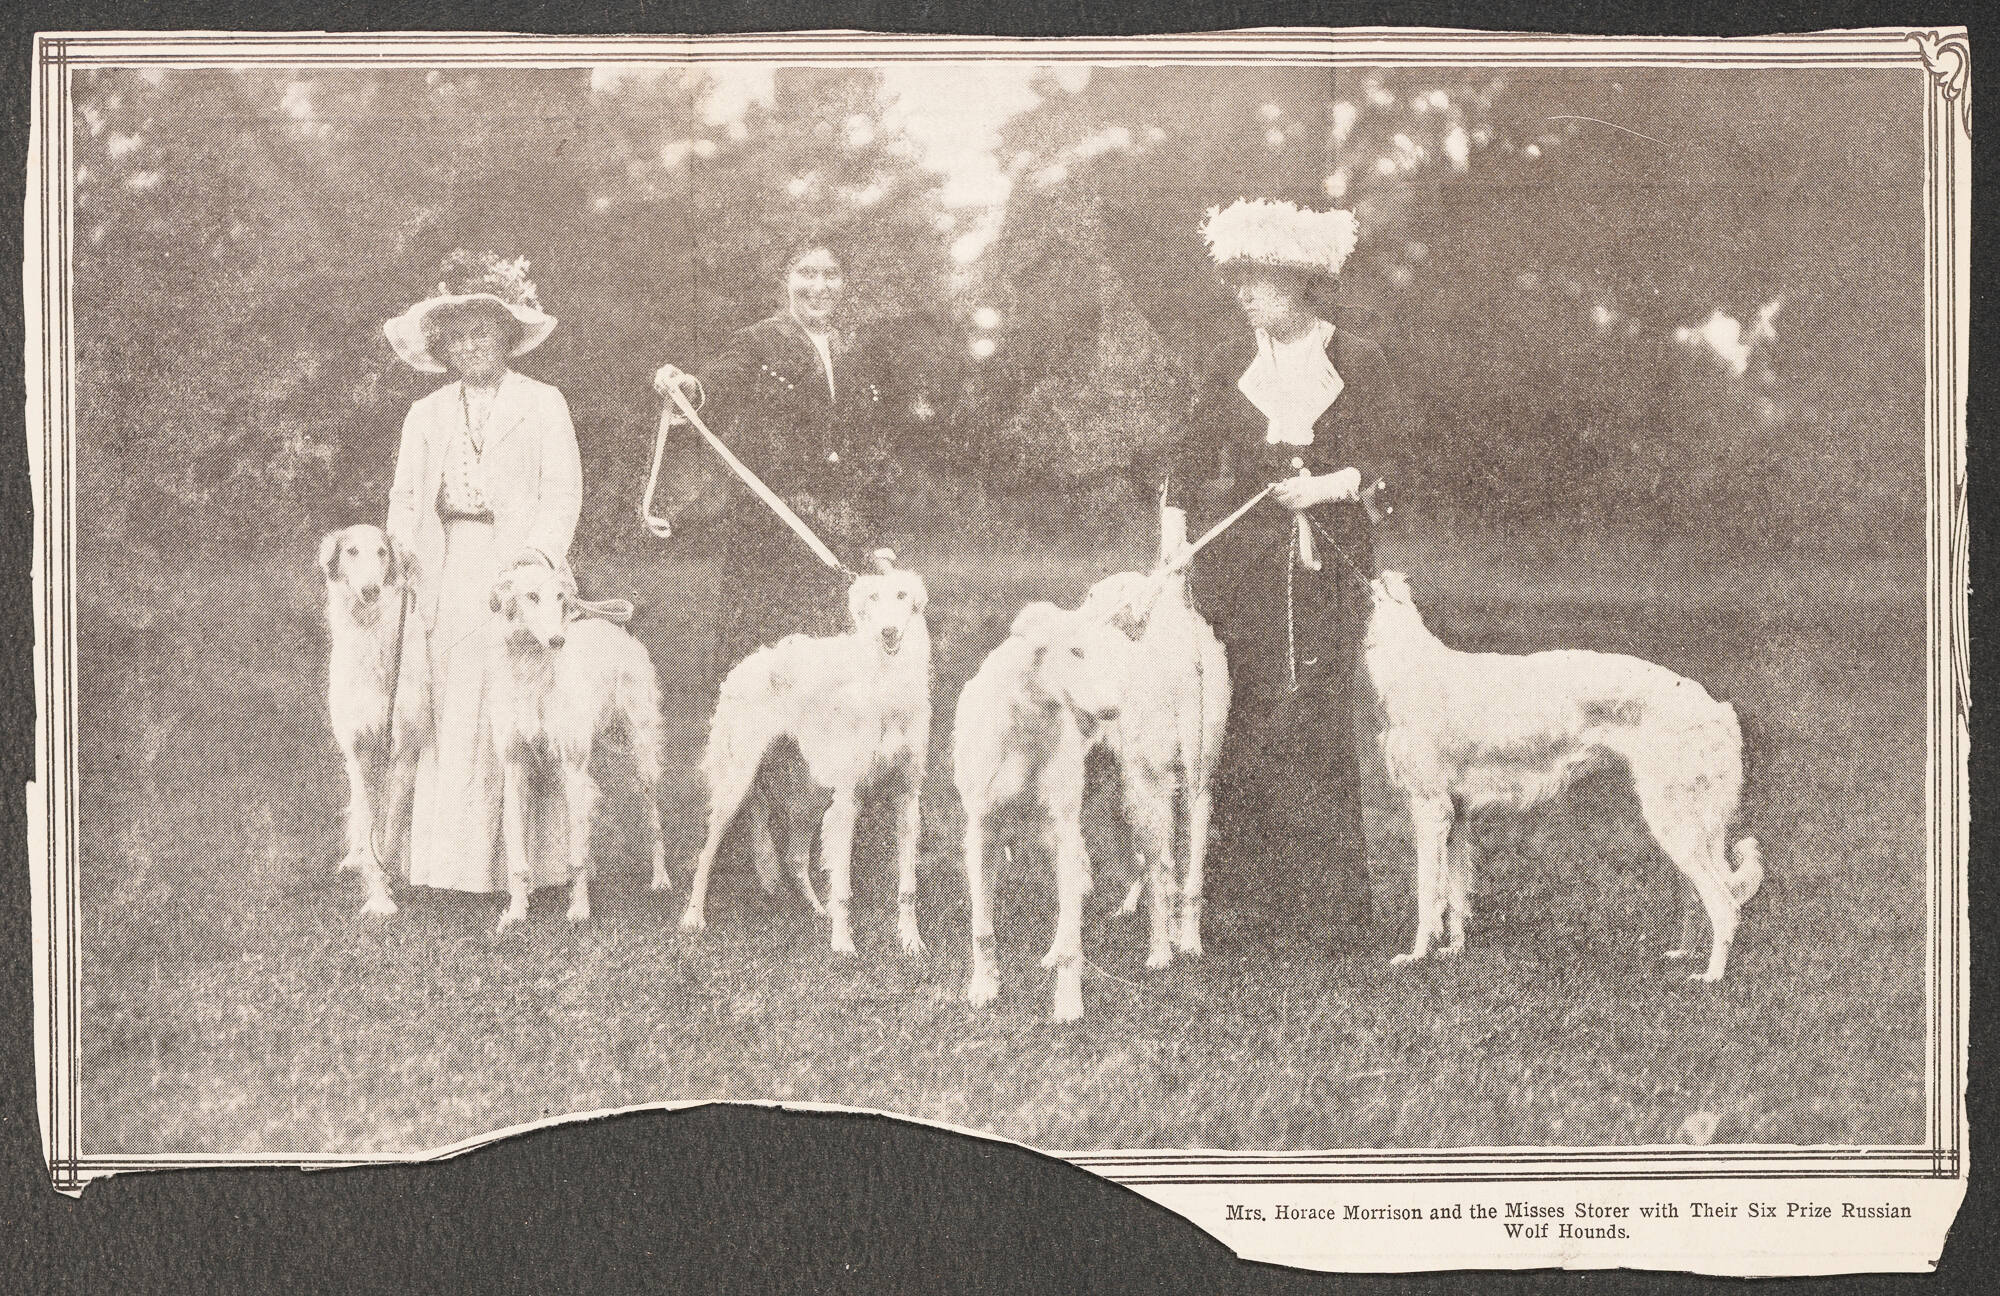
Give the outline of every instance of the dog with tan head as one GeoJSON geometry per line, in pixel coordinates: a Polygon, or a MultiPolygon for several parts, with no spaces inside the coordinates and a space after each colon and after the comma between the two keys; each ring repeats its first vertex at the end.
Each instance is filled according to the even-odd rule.
{"type": "Polygon", "coordinates": [[[407,613],[414,591],[411,574],[382,530],[374,525],[354,525],[324,536],[319,546],[318,565],[325,584],[325,609],[329,634],[328,713],[347,774],[346,849],[339,868],[359,870],[368,886],[364,914],[392,915],[398,911],[389,890],[385,861],[399,858],[408,826],[417,759],[430,726],[427,664],[422,630],[407,613]]]}
{"type": "Polygon", "coordinates": [[[496,930],[503,933],[526,918],[533,871],[526,852],[526,788],[536,766],[554,766],[562,785],[568,819],[570,922],[590,917],[588,847],[599,790],[590,773],[590,757],[600,737],[621,730],[630,746],[648,814],[655,886],[665,881],[664,845],[657,803],[663,735],[658,678],[645,647],[624,629],[579,600],[573,576],[567,571],[529,562],[502,575],[491,591],[490,607],[499,623],[492,641],[495,656],[489,676],[490,724],[503,769],[502,832],[507,861],[510,900],[496,930]]]}

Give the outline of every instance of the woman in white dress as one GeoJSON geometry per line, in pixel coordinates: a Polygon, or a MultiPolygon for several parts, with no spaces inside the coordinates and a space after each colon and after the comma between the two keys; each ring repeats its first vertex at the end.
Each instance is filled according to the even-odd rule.
{"type": "MultiPolygon", "coordinates": [[[[501,769],[486,730],[487,644],[495,625],[488,599],[499,575],[524,561],[565,566],[580,508],[581,476],[578,447],[566,400],[556,388],[513,371],[508,362],[545,342],[557,321],[541,310],[525,261],[456,252],[447,260],[440,290],[383,326],[399,358],[422,373],[451,373],[455,380],[414,403],[405,421],[388,510],[387,534],[416,572],[416,622],[427,639],[434,732],[419,761],[407,860],[411,884],[471,892],[499,892],[507,886],[501,834],[501,769]]],[[[565,818],[539,789],[528,814],[534,886],[557,885],[569,880],[565,818]]]]}

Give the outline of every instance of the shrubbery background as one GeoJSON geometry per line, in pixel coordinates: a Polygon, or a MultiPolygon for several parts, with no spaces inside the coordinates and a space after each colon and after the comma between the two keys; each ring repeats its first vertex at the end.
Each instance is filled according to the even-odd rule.
{"type": "Polygon", "coordinates": [[[1078,90],[1045,77],[1039,104],[1009,122],[999,156],[1015,180],[997,232],[976,257],[953,258],[981,213],[949,207],[873,72],[790,68],[735,121],[711,123],[699,69],[595,79],[589,71],[92,71],[78,77],[76,321],[86,553],[144,554],[148,535],[169,526],[236,542],[287,543],[380,511],[403,411],[434,382],[395,363],[378,324],[433,286],[442,254],[460,245],[526,256],[561,329],[523,367],[565,390],[586,453],[586,541],[638,537],[632,521],[657,409],[647,376],[662,359],[693,360],[776,304],[775,257],[791,234],[829,224],[849,237],[857,308],[895,348],[904,400],[932,405],[900,454],[912,500],[1001,507],[1058,491],[1108,506],[1141,499],[1201,357],[1241,324],[1206,265],[1195,227],[1205,207],[1247,193],[1356,207],[1364,223],[1339,322],[1382,341],[1420,412],[1401,483],[1423,517],[1721,532],[1737,541],[1868,547],[1915,531],[1922,512],[1920,141],[1878,109],[1904,84],[1890,72],[1097,69],[1078,90]]]}

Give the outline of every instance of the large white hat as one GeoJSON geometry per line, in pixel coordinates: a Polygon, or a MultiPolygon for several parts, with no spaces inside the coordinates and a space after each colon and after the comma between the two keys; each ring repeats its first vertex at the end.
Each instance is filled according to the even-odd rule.
{"type": "Polygon", "coordinates": [[[1339,209],[1324,211],[1302,208],[1289,201],[1239,199],[1225,208],[1210,208],[1200,230],[1216,266],[1245,262],[1336,276],[1358,240],[1358,220],[1351,211],[1339,209]]]}
{"type": "Polygon", "coordinates": [[[489,252],[474,254],[461,249],[453,252],[444,262],[444,277],[436,294],[419,302],[383,325],[383,331],[400,360],[423,373],[445,373],[447,367],[431,354],[423,326],[424,318],[440,307],[476,302],[492,303],[505,311],[521,325],[521,338],[509,354],[518,356],[539,347],[554,330],[558,320],[542,311],[537,298],[536,287],[527,277],[529,263],[525,257],[506,261],[489,252]]]}

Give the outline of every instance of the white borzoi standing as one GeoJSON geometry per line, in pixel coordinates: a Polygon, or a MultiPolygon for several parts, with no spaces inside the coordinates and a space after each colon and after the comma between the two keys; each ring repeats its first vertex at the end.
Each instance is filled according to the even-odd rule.
{"type": "Polygon", "coordinates": [[[992,914],[992,886],[985,862],[988,820],[995,810],[1017,799],[1032,797],[1046,814],[1045,832],[1054,856],[1059,911],[1053,940],[1042,966],[1055,969],[1054,1019],[1070,1022],[1081,1018],[1081,906],[1093,883],[1081,829],[1086,757],[1104,737],[1106,724],[1118,716],[1123,686],[1136,667],[1137,647],[1101,617],[1066,611],[1050,603],[1035,603],[1019,612],[1006,639],[989,654],[957,699],[953,739],[954,780],[965,812],[963,858],[970,908],[973,968],[966,996],[973,1007],[989,1004],[998,994],[998,970],[992,914]]]}
{"type": "Polygon", "coordinates": [[[1712,934],[1707,967],[1693,979],[1712,982],[1722,977],[1741,908],[1758,890],[1763,874],[1758,843],[1746,836],[1724,853],[1742,785],[1742,744],[1735,708],[1712,698],[1699,684],[1637,657],[1586,651],[1546,651],[1523,656],[1452,651],[1426,630],[1402,573],[1388,572],[1371,582],[1372,610],[1362,657],[1383,709],[1382,753],[1389,778],[1409,799],[1417,861],[1417,928],[1414,948],[1394,962],[1420,961],[1447,930],[1446,955],[1462,950],[1472,865],[1461,814],[1483,806],[1524,808],[1557,795],[1582,771],[1618,758],[1628,765],[1646,825],[1691,887],[1680,946],[1668,958],[1693,957],[1703,911],[1712,934]]]}
{"type": "MultiPolygon", "coordinates": [[[[782,738],[792,739],[812,781],[833,796],[820,824],[821,868],[827,874],[831,949],[844,955],[856,953],[850,925],[852,840],[862,791],[886,783],[895,795],[899,939],[906,954],[922,953],[915,906],[920,797],[932,719],[927,590],[919,574],[894,567],[886,551],[877,555],[878,570],[856,577],[848,591],[849,631],[832,637],[790,636],[753,652],[729,671],[722,684],[702,764],[709,795],[708,826],[680,927],[690,931],[704,928],[708,879],[724,834],[755,787],[770,748],[782,738]]],[[[820,909],[807,869],[808,833],[794,830],[791,844],[795,879],[815,910],[820,909]]],[[[772,853],[761,806],[753,844],[763,870],[772,853]]]]}
{"type": "Polygon", "coordinates": [[[349,785],[345,854],[338,867],[360,871],[368,888],[364,914],[396,914],[382,860],[397,858],[407,831],[410,802],[423,737],[429,730],[428,670],[421,627],[405,614],[409,578],[380,527],[358,524],[327,535],[320,542],[318,562],[326,584],[326,614],[329,631],[328,704],[330,723],[343,758],[349,785]]]}
{"type": "Polygon", "coordinates": [[[488,678],[490,724],[503,769],[502,833],[508,867],[509,901],[496,929],[500,934],[526,919],[532,869],[526,850],[526,800],[533,763],[553,764],[559,771],[567,808],[571,887],[570,922],[589,919],[589,843],[599,790],[589,771],[590,759],[600,734],[621,728],[629,742],[648,813],[655,886],[664,880],[664,846],[657,802],[663,735],[658,678],[644,646],[620,626],[581,611],[573,578],[568,572],[530,563],[511,570],[494,585],[489,604],[500,621],[488,678]]]}
{"type": "MultiPolygon", "coordinates": [[[[1106,620],[1138,644],[1134,668],[1122,687],[1119,716],[1105,737],[1119,761],[1126,813],[1147,866],[1126,897],[1121,913],[1135,908],[1141,888],[1150,885],[1153,899],[1149,968],[1167,967],[1176,947],[1184,956],[1202,953],[1200,926],[1212,801],[1211,782],[1222,745],[1232,696],[1225,649],[1189,599],[1184,569],[1162,569],[1151,576],[1130,572],[1105,577],[1091,588],[1078,612],[1106,620]],[[1185,872],[1176,869],[1174,844],[1177,833],[1186,839],[1185,872]]],[[[1170,557],[1186,543],[1184,514],[1163,509],[1162,559],[1170,557]]]]}

